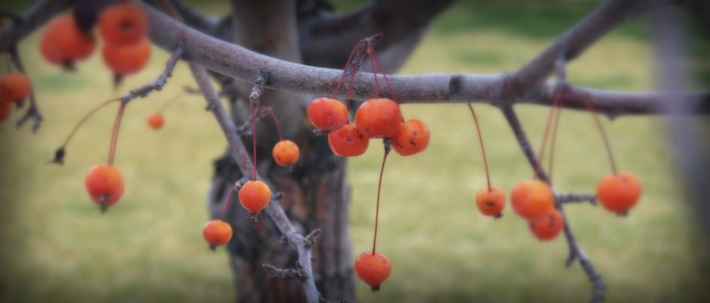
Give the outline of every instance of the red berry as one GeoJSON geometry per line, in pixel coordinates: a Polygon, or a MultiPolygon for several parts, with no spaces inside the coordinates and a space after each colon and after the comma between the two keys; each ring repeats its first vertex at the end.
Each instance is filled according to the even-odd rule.
{"type": "Polygon", "coordinates": [[[113,205],[117,203],[124,193],[124,185],[123,178],[119,170],[112,166],[104,164],[100,164],[92,167],[87,174],[85,181],[86,188],[90,196],[94,202],[100,205],[102,211],[106,210],[113,205]]]}
{"type": "Polygon", "coordinates": [[[115,46],[108,44],[104,44],[102,53],[104,61],[108,66],[116,75],[123,76],[135,73],[143,69],[148,61],[151,53],[151,44],[147,38],[143,38],[136,44],[125,46],[115,46]]]}
{"type": "Polygon", "coordinates": [[[125,46],[137,43],[146,35],[148,24],[147,17],[141,5],[136,2],[125,2],[123,3],[117,3],[108,7],[102,11],[99,17],[99,30],[106,43],[118,46],[125,46]]]}
{"type": "Polygon", "coordinates": [[[491,186],[490,189],[487,187],[480,190],[476,196],[476,203],[478,208],[481,213],[487,216],[491,216],[499,219],[502,215],[502,211],[505,206],[505,192],[500,188],[496,186],[491,186]]]}
{"type": "Polygon", "coordinates": [[[203,237],[208,244],[211,250],[215,250],[217,246],[225,245],[229,242],[233,234],[233,231],[229,223],[219,219],[215,219],[210,221],[206,223],[203,229],[203,237]]]}
{"type": "Polygon", "coordinates": [[[641,187],[635,176],[629,172],[621,172],[619,173],[610,175],[602,179],[597,186],[596,196],[601,205],[608,210],[621,215],[627,214],[630,209],[635,206],[641,194],[641,187]]]}
{"type": "Polygon", "coordinates": [[[11,102],[20,103],[30,95],[32,89],[32,85],[30,80],[28,76],[21,72],[13,72],[0,77],[0,100],[10,101],[11,102]]]}
{"type": "Polygon", "coordinates": [[[298,145],[290,140],[281,140],[273,147],[272,154],[275,161],[278,165],[283,166],[290,166],[296,163],[299,157],[300,153],[298,145]]]}
{"type": "Polygon", "coordinates": [[[547,214],[528,221],[531,232],[539,239],[545,241],[554,239],[560,232],[564,226],[564,219],[561,213],[556,209],[552,209],[552,211],[547,214]]]}
{"type": "Polygon", "coordinates": [[[358,127],[363,134],[368,138],[388,138],[393,136],[397,132],[402,121],[402,115],[398,104],[391,99],[383,98],[366,100],[357,110],[355,120],[358,127]]]}
{"type": "Polygon", "coordinates": [[[249,180],[241,188],[238,195],[241,204],[251,215],[255,215],[267,206],[271,198],[271,192],[268,186],[264,182],[256,180],[249,180]]]}
{"type": "Polygon", "coordinates": [[[0,123],[4,122],[10,115],[12,111],[12,106],[11,102],[0,100],[0,123]]]}
{"type": "Polygon", "coordinates": [[[308,106],[307,113],[309,119],[313,126],[324,131],[330,131],[341,128],[343,126],[348,122],[348,109],[340,101],[330,98],[320,97],[313,100],[308,106]]]}
{"type": "Polygon", "coordinates": [[[55,16],[47,26],[40,39],[40,50],[44,58],[49,62],[56,65],[64,65],[70,67],[74,61],[87,58],[93,51],[96,43],[92,37],[85,36],[77,24],[73,16],[68,14],[55,16]]]}
{"type": "Polygon", "coordinates": [[[425,123],[418,119],[412,119],[400,124],[398,130],[391,139],[392,146],[396,152],[403,156],[413,155],[426,149],[429,145],[430,133],[428,128],[425,123]]]}
{"type": "Polygon", "coordinates": [[[389,276],[391,272],[391,264],[385,255],[379,252],[374,253],[367,251],[360,254],[357,258],[354,265],[354,269],[358,277],[367,284],[371,286],[372,291],[378,291],[381,285],[389,276]]]}
{"type": "Polygon", "coordinates": [[[537,180],[519,182],[514,188],[511,194],[511,203],[513,208],[517,214],[526,219],[530,220],[549,213],[554,207],[555,199],[554,194],[548,185],[544,182],[537,180]]]}
{"type": "Polygon", "coordinates": [[[164,123],[164,119],[161,113],[160,112],[156,112],[151,114],[148,118],[148,123],[152,128],[157,130],[161,128],[162,127],[164,123]]]}
{"type": "Polygon", "coordinates": [[[355,124],[350,123],[334,131],[331,131],[328,135],[328,142],[331,149],[336,155],[343,157],[359,156],[365,152],[369,145],[369,140],[360,131],[355,124]]]}

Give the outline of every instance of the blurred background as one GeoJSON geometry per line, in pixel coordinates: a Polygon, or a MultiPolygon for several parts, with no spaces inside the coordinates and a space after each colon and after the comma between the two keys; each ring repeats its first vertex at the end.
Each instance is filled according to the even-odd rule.
{"type": "MultiPolygon", "coordinates": [[[[224,152],[225,139],[200,97],[180,94],[183,85],[194,86],[186,64],[180,62],[167,86],[161,91],[135,101],[126,109],[115,160],[125,176],[126,192],[121,202],[102,216],[84,190],[84,175],[92,165],[105,162],[117,103],[100,111],[81,128],[67,149],[65,166],[46,165],[76,123],[95,106],[154,79],[162,70],[169,54],[155,47],[149,68],[126,79],[119,89],[112,88],[111,75],[98,54],[78,64],[76,72],[65,72],[44,62],[38,50],[39,29],[19,45],[45,119],[37,135],[30,132],[29,125],[17,130],[13,124],[25,111],[17,110],[0,128],[0,302],[232,302],[235,297],[226,250],[209,251],[200,234],[208,218],[206,204],[214,160],[224,152]],[[176,101],[164,114],[166,122],[160,131],[150,129],[145,119],[175,97],[176,101]]],[[[464,104],[403,105],[404,116],[422,118],[430,127],[432,138],[428,151],[412,157],[391,156],[384,175],[378,248],[387,254],[393,265],[393,274],[378,293],[372,293],[364,283],[356,282],[360,302],[585,302],[592,287],[577,263],[566,269],[567,245],[562,236],[551,242],[540,242],[531,235],[526,224],[508,208],[500,221],[479,215],[474,203],[475,193],[485,186],[485,174],[473,122],[464,104]]],[[[653,115],[603,120],[620,168],[635,172],[644,187],[642,199],[627,217],[619,217],[589,203],[565,207],[579,242],[608,284],[607,302],[704,302],[710,294],[710,265],[707,242],[697,228],[665,136],[664,119],[653,115]]],[[[495,73],[514,70],[528,61],[600,2],[589,0],[526,1],[459,1],[438,18],[401,73],[495,73]]],[[[657,80],[652,41],[645,18],[634,18],[603,38],[568,67],[569,80],[573,84],[611,90],[653,91],[657,80]]],[[[590,114],[565,110],[560,125],[553,178],[557,189],[564,193],[593,193],[599,179],[611,172],[601,140],[590,114]]],[[[478,110],[491,168],[492,182],[509,192],[517,182],[534,177],[501,113],[495,108],[479,104],[478,110]]],[[[364,156],[349,160],[349,176],[353,191],[350,217],[355,253],[371,246],[376,188],[382,151],[374,144],[364,156]]],[[[700,89],[710,80],[709,42],[698,38],[697,25],[690,22],[683,24],[691,44],[687,59],[700,89]]],[[[540,141],[549,108],[530,105],[516,106],[535,148],[540,141]]],[[[226,1],[194,1],[187,1],[209,14],[222,15],[226,1]]],[[[333,1],[340,12],[362,5],[363,1],[333,1]]],[[[20,13],[28,3],[7,3],[7,9],[20,13]]],[[[688,117],[707,124],[707,118],[688,117]]]]}

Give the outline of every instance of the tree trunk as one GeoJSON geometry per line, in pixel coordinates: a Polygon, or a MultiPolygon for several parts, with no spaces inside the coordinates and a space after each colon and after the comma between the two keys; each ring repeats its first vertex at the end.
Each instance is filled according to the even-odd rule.
{"type": "MultiPolygon", "coordinates": [[[[314,136],[304,110],[311,97],[280,91],[265,90],[260,103],[261,107],[271,106],[277,115],[284,138],[292,140],[300,146],[301,157],[292,170],[276,165],[271,156],[271,148],[279,140],[276,126],[268,115],[260,119],[257,125],[257,166],[259,173],[270,181],[273,193],[281,192],[285,195],[279,201],[294,225],[304,235],[315,229],[321,229],[322,233],[313,249],[313,272],[316,284],[323,298],[330,300],[354,300],[354,282],[348,220],[349,193],[346,183],[346,165],[344,159],[333,155],[329,148],[326,136],[314,136]]],[[[268,278],[261,264],[270,264],[280,268],[295,267],[296,253],[281,241],[282,236],[269,219],[262,215],[258,215],[259,222],[251,220],[244,209],[239,206],[237,195],[233,193],[226,216],[234,228],[234,236],[228,247],[233,271],[238,302],[305,302],[301,281],[293,279],[268,278]]],[[[241,1],[234,0],[232,4],[234,19],[233,30],[235,42],[255,51],[288,61],[301,62],[296,29],[295,0],[241,1]]],[[[212,217],[218,217],[230,186],[242,177],[230,156],[226,155],[215,162],[215,173],[209,203],[212,217]]],[[[239,125],[248,119],[250,84],[233,80],[232,94],[234,121],[239,125]]],[[[243,136],[243,143],[252,151],[251,136],[243,136]]]]}

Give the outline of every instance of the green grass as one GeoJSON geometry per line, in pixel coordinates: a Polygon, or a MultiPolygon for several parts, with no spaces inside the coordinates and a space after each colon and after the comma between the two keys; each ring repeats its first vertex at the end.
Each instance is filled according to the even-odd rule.
{"type": "MultiPolygon", "coordinates": [[[[69,147],[64,167],[45,165],[71,128],[91,107],[156,77],[168,56],[156,48],[150,68],[128,79],[120,92],[111,89],[110,76],[97,55],[78,66],[78,73],[68,74],[43,63],[38,53],[36,33],[19,46],[36,87],[45,120],[39,134],[31,135],[27,126],[17,131],[10,122],[0,125],[0,222],[0,302],[233,302],[232,278],[225,250],[212,253],[205,247],[199,231],[207,219],[206,202],[214,159],[223,153],[225,142],[211,115],[204,111],[204,101],[197,97],[183,97],[166,112],[166,125],[158,133],[148,128],[145,118],[191,81],[186,65],[180,64],[165,90],[144,100],[136,100],[126,111],[116,162],[124,173],[127,191],[121,203],[102,216],[84,193],[83,176],[90,166],[105,160],[115,106],[104,110],[88,121],[69,147]]],[[[394,273],[378,293],[372,293],[362,282],[357,284],[358,299],[364,302],[578,302],[586,299],[591,287],[579,266],[564,267],[567,249],[562,238],[546,244],[532,238],[525,223],[508,210],[502,220],[492,220],[478,214],[472,198],[486,183],[472,121],[464,105],[404,105],[405,116],[421,118],[431,127],[432,141],[426,153],[406,158],[391,156],[385,174],[378,248],[390,257],[394,273]]],[[[587,204],[567,207],[570,220],[580,242],[609,285],[608,302],[699,302],[708,295],[708,261],[701,258],[705,250],[695,225],[664,137],[664,120],[657,117],[626,117],[605,123],[620,166],[637,174],[644,187],[644,197],[628,218],[620,218],[587,204]]],[[[491,20],[473,31],[465,30],[470,24],[448,19],[463,13],[453,9],[437,22],[402,71],[407,74],[438,72],[492,73],[516,69],[539,52],[574,19],[556,21],[539,36],[525,31],[534,16],[518,22],[519,16],[510,18],[508,29],[491,20]]],[[[620,31],[605,38],[568,67],[572,83],[608,89],[629,90],[652,90],[654,71],[650,44],[643,39],[620,31]]],[[[589,114],[564,111],[553,180],[561,192],[593,192],[597,181],[609,171],[602,144],[589,114]]],[[[519,181],[533,176],[501,114],[490,106],[477,106],[489,154],[493,182],[508,191],[519,181]]],[[[354,190],[350,216],[355,254],[371,246],[376,184],[382,149],[374,142],[365,156],[350,160],[350,180],[354,190]]],[[[537,106],[518,106],[521,118],[533,143],[539,143],[548,109],[537,106]]]]}

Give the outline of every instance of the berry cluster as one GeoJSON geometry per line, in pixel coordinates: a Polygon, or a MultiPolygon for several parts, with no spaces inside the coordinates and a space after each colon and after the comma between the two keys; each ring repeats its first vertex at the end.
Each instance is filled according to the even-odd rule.
{"type": "Polygon", "coordinates": [[[229,223],[224,220],[225,213],[233,191],[238,190],[238,199],[242,207],[247,211],[249,216],[255,220],[258,216],[259,212],[266,208],[272,197],[272,191],[266,183],[257,179],[256,162],[257,164],[256,141],[256,126],[257,112],[261,114],[268,114],[273,120],[276,125],[279,137],[279,141],[274,146],[272,150],[272,155],[275,163],[283,167],[291,168],[297,161],[300,155],[300,150],[298,146],[295,142],[283,138],[277,116],[271,107],[259,108],[258,98],[252,98],[250,101],[251,123],[253,146],[253,171],[251,179],[243,183],[239,182],[231,187],[226,197],[220,218],[208,222],[203,229],[203,237],[213,251],[218,246],[227,244],[231,238],[232,234],[232,229],[229,223]]]}
{"type": "MultiPolygon", "coordinates": [[[[119,1],[103,9],[98,16],[98,30],[104,41],[102,49],[102,56],[105,63],[113,72],[115,84],[119,84],[124,76],[135,73],[143,69],[147,63],[151,52],[151,44],[146,35],[148,26],[147,16],[139,2],[130,1],[119,1]]],[[[96,46],[96,41],[90,27],[86,29],[82,29],[73,14],[65,14],[54,17],[47,26],[40,39],[40,50],[43,56],[49,63],[62,66],[67,69],[73,69],[76,61],[88,58],[93,52],[96,46]]]]}
{"type": "Polygon", "coordinates": [[[314,132],[328,135],[328,145],[336,156],[351,157],[362,155],[368,148],[370,139],[383,139],[385,150],[379,178],[372,251],[362,252],[355,261],[354,268],[358,277],[369,285],[373,291],[377,291],[390,274],[392,265],[384,254],[376,251],[377,230],[379,214],[379,207],[382,178],[387,157],[392,147],[399,154],[403,156],[413,155],[423,151],[428,147],[430,136],[429,130],[425,123],[418,119],[404,120],[396,95],[374,50],[373,44],[379,40],[379,36],[360,40],[355,47],[348,60],[332,97],[317,97],[309,105],[307,111],[308,119],[315,128],[314,132]],[[375,86],[375,97],[364,101],[357,109],[354,116],[354,121],[350,120],[348,108],[350,104],[354,78],[358,68],[366,56],[371,64],[375,86]],[[350,77],[349,85],[347,89],[347,106],[335,98],[348,72],[350,77]],[[380,71],[392,98],[380,97],[378,71],[380,71]]]}

